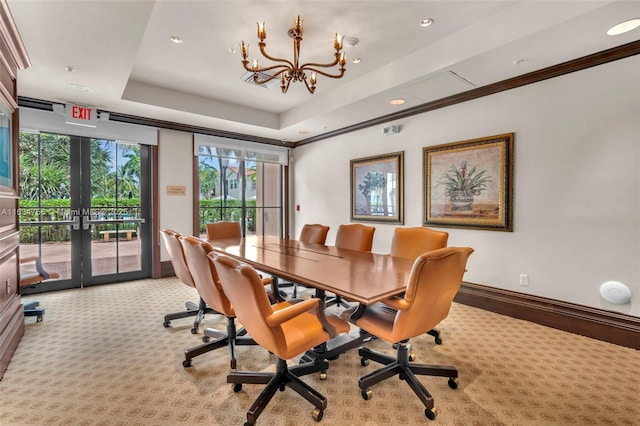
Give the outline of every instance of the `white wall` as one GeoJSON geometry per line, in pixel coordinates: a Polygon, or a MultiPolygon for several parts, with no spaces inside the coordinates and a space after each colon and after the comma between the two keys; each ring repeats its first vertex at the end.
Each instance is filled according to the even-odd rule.
{"type": "MultiPolygon", "coordinates": [[[[514,199],[514,232],[504,232],[442,228],[450,233],[449,246],[472,246],[476,250],[469,262],[466,281],[639,316],[640,315],[640,57],[636,56],[494,95],[310,144],[294,149],[292,167],[292,206],[300,205],[300,211],[292,211],[292,236],[298,235],[303,223],[323,223],[332,227],[326,242],[332,245],[338,225],[350,222],[350,159],[405,150],[405,226],[421,226],[423,220],[422,147],[511,132],[515,132],[514,199]],[[613,305],[601,299],[598,287],[607,280],[622,281],[632,290],[631,304],[613,305]],[[393,136],[382,136],[382,126],[402,123],[402,132],[393,136]],[[519,286],[520,273],[529,274],[530,286],[519,286]]],[[[376,224],[373,252],[387,253],[395,225],[376,224]]]]}
{"type": "MultiPolygon", "coordinates": [[[[159,176],[158,180],[159,186],[159,196],[160,228],[168,228],[190,236],[193,232],[193,197],[193,184],[192,180],[193,158],[193,135],[188,133],[162,129],[159,131],[158,150],[159,176]],[[183,186],[187,189],[185,195],[167,195],[167,186],[183,186]]],[[[161,247],[161,262],[170,260],[163,243],[159,240],[161,247]]]]}

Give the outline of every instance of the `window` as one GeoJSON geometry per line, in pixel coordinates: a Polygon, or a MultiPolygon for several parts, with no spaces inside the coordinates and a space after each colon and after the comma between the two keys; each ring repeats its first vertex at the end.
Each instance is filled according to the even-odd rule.
{"type": "MultiPolygon", "coordinates": [[[[283,235],[283,197],[282,192],[285,166],[278,161],[288,158],[286,149],[279,147],[277,153],[259,152],[249,149],[250,145],[259,145],[241,141],[232,141],[227,139],[196,135],[196,152],[199,158],[199,227],[200,235],[206,235],[206,223],[225,220],[242,222],[245,235],[283,235]]],[[[258,146],[259,150],[268,151],[269,147],[258,146]]]]}

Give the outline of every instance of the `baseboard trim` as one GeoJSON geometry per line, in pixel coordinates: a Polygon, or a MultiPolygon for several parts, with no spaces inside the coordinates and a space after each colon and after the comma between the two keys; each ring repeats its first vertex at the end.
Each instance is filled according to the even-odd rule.
{"type": "Polygon", "coordinates": [[[175,276],[175,272],[172,264],[171,261],[161,261],[160,264],[160,278],[175,276]]]}
{"type": "MultiPolygon", "coordinates": [[[[455,302],[479,308],[504,315],[533,322],[542,325],[635,349],[640,349],[640,318],[614,312],[527,294],[472,283],[464,282],[455,298],[455,302]]],[[[161,265],[161,277],[169,277],[175,275],[171,261],[163,261],[161,265]]]]}
{"type": "Polygon", "coordinates": [[[635,349],[640,349],[640,318],[623,314],[522,293],[471,283],[464,282],[455,298],[456,302],[546,326],[635,349]]]}

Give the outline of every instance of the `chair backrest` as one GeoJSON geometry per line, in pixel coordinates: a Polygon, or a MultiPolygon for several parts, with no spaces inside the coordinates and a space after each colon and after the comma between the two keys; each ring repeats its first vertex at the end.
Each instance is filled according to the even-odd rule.
{"type": "Polygon", "coordinates": [[[474,250],[468,247],[447,247],[424,253],[417,258],[413,265],[404,299],[408,305],[406,309],[398,310],[395,319],[392,332],[392,340],[397,342],[420,335],[430,330],[447,317],[453,300],[460,287],[468,259],[474,250]]]}
{"type": "Polygon", "coordinates": [[[215,252],[209,256],[210,260],[215,266],[225,293],[234,306],[235,315],[257,344],[279,356],[286,351],[286,338],[281,326],[270,327],[265,319],[274,312],[270,303],[262,281],[255,269],[248,265],[224,255],[215,252]]]}
{"type": "Polygon", "coordinates": [[[319,224],[305,224],[302,229],[300,234],[299,241],[307,243],[319,244],[323,245],[325,244],[327,235],[330,227],[319,224]]]}
{"type": "Polygon", "coordinates": [[[448,236],[448,232],[438,231],[423,227],[413,227],[411,228],[395,228],[391,246],[391,256],[399,257],[413,260],[422,254],[429,251],[447,247],[448,236]]]}
{"type": "Polygon", "coordinates": [[[180,281],[189,286],[196,287],[192,277],[186,262],[182,246],[180,242],[181,233],[165,228],[160,230],[161,235],[170,258],[176,276],[180,281]]]}
{"type": "Polygon", "coordinates": [[[339,248],[361,251],[371,251],[373,242],[373,237],[376,227],[359,224],[349,224],[347,225],[340,225],[337,231],[335,246],[339,248]]]}
{"type": "Polygon", "coordinates": [[[200,296],[212,309],[229,317],[235,317],[233,309],[221,286],[215,267],[209,260],[208,254],[214,250],[209,243],[193,236],[182,236],[180,239],[184,252],[187,264],[192,276],[197,290],[200,296]]]}
{"type": "Polygon", "coordinates": [[[210,223],[206,224],[207,239],[210,240],[220,239],[235,238],[242,238],[242,233],[241,226],[240,222],[220,221],[221,222],[210,223]]]}

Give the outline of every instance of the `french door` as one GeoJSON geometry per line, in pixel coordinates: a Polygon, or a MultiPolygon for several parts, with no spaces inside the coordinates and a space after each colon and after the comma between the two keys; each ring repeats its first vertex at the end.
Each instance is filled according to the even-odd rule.
{"type": "Polygon", "coordinates": [[[93,138],[45,133],[20,133],[20,221],[21,257],[39,256],[46,270],[60,274],[60,279],[50,280],[29,289],[24,289],[23,294],[87,286],[148,277],[150,273],[150,226],[149,222],[150,198],[149,180],[150,172],[150,151],[148,146],[93,138]]]}

